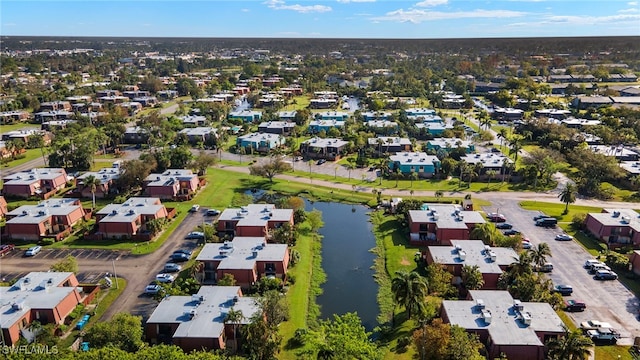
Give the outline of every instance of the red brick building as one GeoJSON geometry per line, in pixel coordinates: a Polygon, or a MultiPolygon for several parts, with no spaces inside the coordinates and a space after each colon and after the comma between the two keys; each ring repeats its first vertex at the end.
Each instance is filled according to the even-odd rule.
{"type": "Polygon", "coordinates": [[[62,324],[64,320],[87,295],[79,285],[78,281],[72,272],[32,272],[20,279],[12,286],[0,287],[0,297],[3,301],[0,305],[0,322],[2,330],[3,339],[6,345],[14,345],[20,338],[22,329],[27,328],[32,322],[38,320],[43,326],[50,323],[62,324]]]}
{"type": "Polygon", "coordinates": [[[424,204],[422,210],[409,210],[410,244],[416,246],[441,245],[451,245],[451,240],[468,240],[470,233],[476,225],[486,223],[480,212],[464,210],[458,205],[448,204],[424,204]]]}
{"type": "Polygon", "coordinates": [[[601,213],[588,213],[585,222],[587,230],[598,239],[606,244],[611,248],[632,245],[636,248],[640,246],[640,214],[630,209],[603,209],[601,213]]]}
{"type": "Polygon", "coordinates": [[[232,275],[240,287],[247,288],[264,276],[273,276],[285,280],[290,258],[289,250],[287,244],[273,244],[267,243],[264,237],[235,237],[233,241],[228,241],[222,244],[206,244],[195,260],[202,262],[203,266],[199,276],[203,283],[215,283],[226,274],[232,275]]]}
{"type": "Polygon", "coordinates": [[[423,256],[428,265],[435,263],[443,265],[447,270],[451,274],[458,278],[459,284],[463,266],[477,266],[482,275],[484,281],[483,290],[493,290],[498,289],[498,280],[501,274],[506,270],[509,265],[513,263],[518,256],[517,252],[511,248],[495,247],[488,247],[480,240],[451,240],[451,246],[429,246],[423,256]]]}
{"type": "Polygon", "coordinates": [[[65,187],[66,183],[69,179],[65,170],[61,168],[35,168],[28,171],[20,172],[4,177],[4,185],[2,191],[3,195],[10,197],[15,197],[28,198],[33,196],[37,196],[46,199],[65,187]]]}
{"type": "Polygon", "coordinates": [[[3,238],[14,240],[27,241],[38,241],[45,237],[54,238],[57,242],[70,234],[72,227],[82,221],[87,216],[79,199],[58,198],[45,200],[36,205],[24,205],[8,213],[7,214],[7,220],[4,229],[3,238]]]}
{"type": "Polygon", "coordinates": [[[239,286],[202,286],[197,294],[190,296],[170,296],[163,299],[148,319],[145,326],[145,335],[150,344],[168,343],[178,346],[186,352],[205,350],[227,349],[235,352],[240,345],[234,334],[239,333],[238,329],[249,323],[251,317],[261,310],[254,298],[244,297],[239,286]],[[231,310],[242,312],[243,317],[237,324],[225,323],[225,317],[231,310]]]}
{"type": "Polygon", "coordinates": [[[529,360],[545,360],[545,343],[550,339],[565,335],[564,324],[549,303],[522,302],[514,299],[507,291],[495,290],[469,290],[468,300],[444,300],[442,304],[441,315],[443,322],[462,327],[469,333],[477,334],[480,340],[485,346],[490,359],[499,358],[503,352],[508,359],[529,360]]]}
{"type": "Polygon", "coordinates": [[[182,169],[169,169],[161,174],[151,174],[144,180],[144,191],[146,195],[163,199],[169,199],[173,200],[182,199],[187,200],[191,198],[199,188],[199,177],[190,170],[182,169]]]}
{"type": "Polygon", "coordinates": [[[276,209],[274,204],[251,204],[244,207],[232,209],[225,209],[220,215],[218,221],[218,232],[235,236],[240,236],[263,237],[268,236],[270,230],[281,226],[288,222],[292,227],[294,224],[293,209],[276,209]]]}
{"type": "Polygon", "coordinates": [[[98,226],[97,234],[105,238],[131,238],[136,235],[140,235],[148,231],[146,225],[150,220],[153,220],[168,217],[168,211],[158,198],[148,198],[132,197],[122,204],[112,204],[108,205],[96,213],[96,218],[98,226]]]}
{"type": "Polygon", "coordinates": [[[100,184],[96,186],[95,193],[95,198],[103,198],[107,195],[114,184],[114,181],[118,179],[121,173],[120,169],[117,167],[112,167],[110,168],[103,168],[96,172],[86,172],[77,178],[77,185],[76,192],[80,194],[84,198],[92,198],[91,186],[85,186],[85,180],[91,176],[100,181],[100,184]]]}

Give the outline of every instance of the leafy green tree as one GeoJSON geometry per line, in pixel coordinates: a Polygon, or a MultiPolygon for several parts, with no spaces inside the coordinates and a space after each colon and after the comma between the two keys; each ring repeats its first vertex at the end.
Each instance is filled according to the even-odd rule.
{"type": "Polygon", "coordinates": [[[588,358],[590,354],[590,350],[594,343],[588,338],[582,334],[580,329],[570,330],[565,328],[565,335],[558,338],[550,339],[546,344],[548,347],[548,358],[552,360],[583,360],[588,358]]]}
{"type": "Polygon", "coordinates": [[[551,251],[549,246],[546,242],[542,242],[535,247],[530,251],[531,255],[531,261],[536,265],[538,269],[542,267],[547,261],[547,257],[552,257],[551,251]]]}
{"type": "Polygon", "coordinates": [[[467,333],[463,328],[457,326],[443,323],[442,319],[434,319],[431,324],[424,324],[413,332],[412,336],[413,344],[417,351],[418,358],[422,359],[445,360],[481,360],[486,358],[479,353],[483,346],[476,335],[467,333]]]}
{"type": "Polygon", "coordinates": [[[267,322],[261,313],[257,313],[250,318],[250,323],[240,329],[243,340],[243,347],[248,354],[250,359],[259,360],[274,360],[280,349],[280,345],[282,341],[282,337],[279,333],[278,329],[274,327],[269,327],[267,322]]]}
{"type": "Polygon", "coordinates": [[[464,265],[461,271],[462,285],[468,290],[476,290],[481,289],[484,284],[484,280],[478,266],[476,265],[471,266],[467,265],[464,265]]]}
{"type": "Polygon", "coordinates": [[[232,274],[226,273],[225,273],[221,279],[218,279],[217,284],[219,286],[235,286],[236,284],[236,280],[232,274]]]}
{"type": "Polygon", "coordinates": [[[224,319],[225,324],[231,323],[233,326],[233,341],[235,345],[233,348],[238,349],[237,345],[238,339],[238,327],[245,318],[241,310],[237,310],[232,307],[226,315],[224,319]]]}
{"type": "Polygon", "coordinates": [[[562,190],[559,195],[560,200],[564,203],[565,203],[565,207],[564,214],[568,213],[568,207],[570,203],[574,203],[576,200],[576,196],[577,190],[574,184],[570,182],[567,182],[562,190]]]}
{"type": "Polygon", "coordinates": [[[306,217],[306,219],[310,226],[312,232],[316,232],[325,225],[322,219],[322,213],[320,210],[314,209],[311,211],[307,212],[306,217]]]}
{"type": "Polygon", "coordinates": [[[190,167],[196,171],[200,175],[205,175],[208,168],[216,164],[216,158],[214,155],[208,154],[203,151],[201,151],[198,156],[197,156],[191,161],[190,167]]]}
{"type": "Polygon", "coordinates": [[[495,246],[502,234],[498,232],[494,224],[488,222],[483,223],[475,225],[471,231],[469,235],[470,239],[482,240],[486,245],[495,246]]]}
{"type": "Polygon", "coordinates": [[[287,163],[279,157],[272,157],[269,161],[261,165],[256,164],[249,167],[250,172],[252,175],[259,176],[266,178],[273,184],[273,178],[277,175],[285,172],[291,170],[291,165],[287,163]]]}
{"type": "Polygon", "coordinates": [[[411,319],[412,315],[420,315],[424,310],[425,299],[429,292],[427,280],[418,273],[414,271],[408,273],[404,271],[398,271],[392,280],[391,287],[395,304],[403,306],[406,310],[407,318],[411,319]]]}
{"type": "Polygon", "coordinates": [[[333,315],[333,319],[328,319],[321,322],[317,330],[307,332],[304,336],[311,345],[312,349],[309,353],[317,359],[362,359],[375,360],[382,359],[382,352],[378,350],[377,346],[369,339],[371,334],[367,332],[362,324],[361,320],[356,313],[347,313],[343,315],[333,315]]]}
{"type": "Polygon", "coordinates": [[[101,180],[93,175],[88,175],[88,176],[82,179],[82,183],[85,188],[88,187],[90,190],[92,194],[92,209],[95,209],[96,205],[95,197],[95,193],[97,189],[98,188],[96,187],[101,185],[101,180]]]}
{"type": "Polygon", "coordinates": [[[84,340],[89,342],[92,347],[98,348],[111,346],[117,348],[130,352],[135,352],[144,346],[143,337],[142,318],[138,316],[134,316],[126,313],[117,313],[110,321],[98,322],[86,332],[84,340]]]}
{"type": "Polygon", "coordinates": [[[426,268],[427,273],[426,278],[429,285],[430,294],[444,298],[452,298],[457,297],[457,290],[452,284],[453,275],[448,272],[442,265],[433,263],[426,268]]]}
{"type": "Polygon", "coordinates": [[[67,255],[65,258],[51,265],[50,270],[56,272],[73,272],[74,274],[78,272],[78,263],[76,258],[72,255],[67,255]]]}

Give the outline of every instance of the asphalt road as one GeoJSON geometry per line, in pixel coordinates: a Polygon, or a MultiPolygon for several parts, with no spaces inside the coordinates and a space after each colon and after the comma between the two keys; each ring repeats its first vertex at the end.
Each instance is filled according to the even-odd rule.
{"type": "Polygon", "coordinates": [[[483,208],[488,212],[499,212],[505,215],[507,222],[511,224],[535,245],[545,241],[549,246],[553,255],[548,259],[554,266],[554,270],[549,275],[555,285],[560,284],[568,284],[572,286],[574,291],[572,296],[565,296],[564,299],[574,299],[583,301],[588,306],[584,312],[568,313],[576,324],[589,320],[598,320],[611,323],[621,334],[621,338],[618,343],[622,345],[632,345],[635,336],[640,336],[640,323],[637,318],[640,307],[639,301],[620,281],[597,281],[583,267],[584,262],[593,257],[575,241],[558,241],[554,240],[555,235],[563,232],[560,228],[548,229],[535,226],[533,217],[541,212],[525,210],[519,207],[517,201],[505,199],[501,201],[496,201],[493,206],[483,208]]]}

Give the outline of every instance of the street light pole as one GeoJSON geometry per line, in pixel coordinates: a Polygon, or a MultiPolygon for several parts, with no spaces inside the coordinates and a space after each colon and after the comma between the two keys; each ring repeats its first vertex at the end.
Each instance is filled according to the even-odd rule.
{"type": "Polygon", "coordinates": [[[113,272],[115,280],[116,285],[116,289],[118,289],[119,288],[117,276],[115,265],[115,261],[116,260],[112,259],[113,272]]]}

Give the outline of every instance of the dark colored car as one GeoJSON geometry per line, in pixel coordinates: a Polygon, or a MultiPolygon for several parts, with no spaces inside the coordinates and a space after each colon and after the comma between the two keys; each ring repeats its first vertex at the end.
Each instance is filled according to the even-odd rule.
{"type": "Polygon", "coordinates": [[[520,235],[521,233],[520,231],[513,229],[509,229],[504,232],[504,235],[509,236],[516,235],[520,235]]]}
{"type": "Polygon", "coordinates": [[[321,159],[317,161],[317,165],[321,165],[325,163],[326,163],[326,159],[321,159]]]}
{"type": "Polygon", "coordinates": [[[173,253],[170,257],[170,259],[174,262],[184,262],[189,260],[190,258],[190,256],[186,254],[180,253],[173,253]]]}
{"type": "Polygon", "coordinates": [[[565,307],[566,311],[573,312],[577,312],[584,311],[587,305],[583,302],[578,300],[568,300],[566,301],[565,302],[565,307]]]}
{"type": "Polygon", "coordinates": [[[205,214],[207,216],[216,216],[220,214],[220,211],[216,209],[208,209],[205,214]]]}
{"type": "Polygon", "coordinates": [[[504,222],[505,223],[499,223],[495,225],[497,229],[503,229],[501,230],[508,229],[512,229],[513,225],[512,225],[508,223],[504,222]]]}
{"type": "Polygon", "coordinates": [[[195,232],[191,232],[186,235],[185,239],[195,239],[197,240],[206,238],[203,232],[193,231],[195,232]]]}
{"type": "Polygon", "coordinates": [[[618,275],[615,273],[609,270],[598,270],[595,274],[594,278],[597,280],[614,280],[618,279],[618,275]]]}
{"type": "Polygon", "coordinates": [[[572,294],[573,290],[572,286],[563,284],[561,285],[555,285],[553,291],[556,292],[557,292],[564,296],[567,296],[572,294]]]}
{"type": "Polygon", "coordinates": [[[551,217],[545,214],[539,214],[541,215],[537,215],[533,217],[533,220],[536,221],[546,218],[550,218],[551,217]]]}
{"type": "Polygon", "coordinates": [[[193,252],[191,250],[187,249],[179,249],[174,251],[174,255],[176,253],[181,253],[186,255],[191,256],[193,252]]]}

